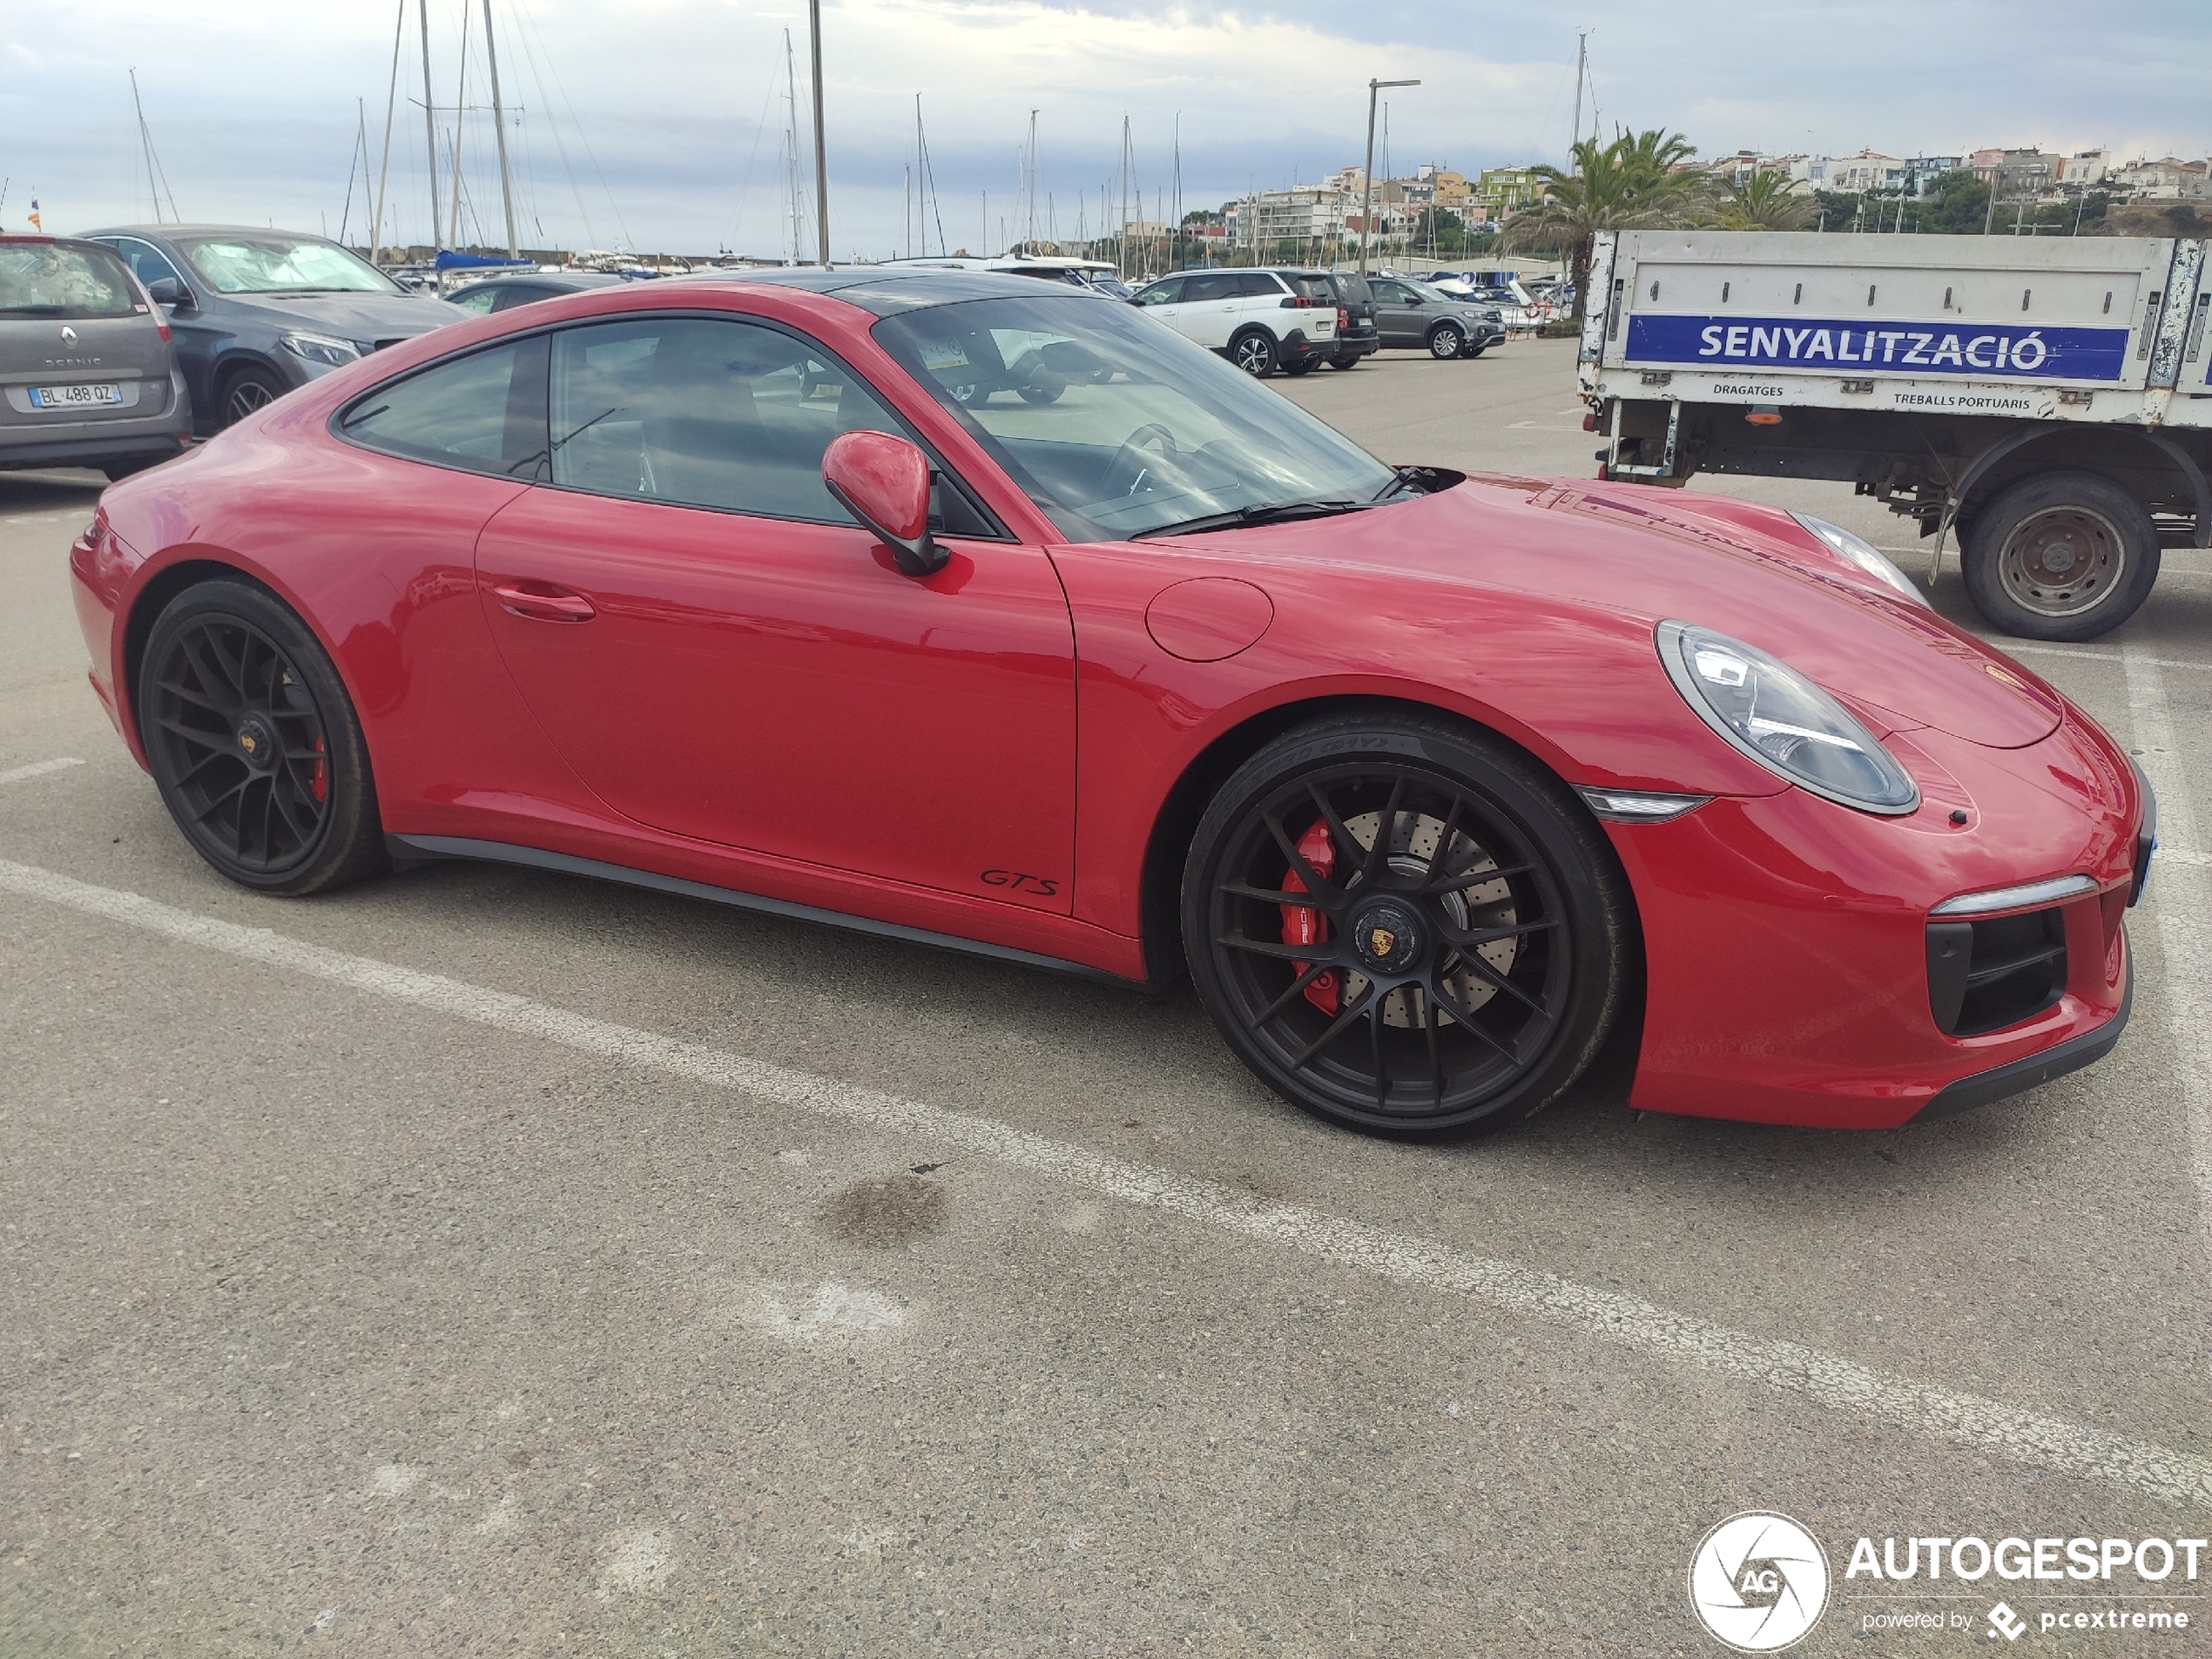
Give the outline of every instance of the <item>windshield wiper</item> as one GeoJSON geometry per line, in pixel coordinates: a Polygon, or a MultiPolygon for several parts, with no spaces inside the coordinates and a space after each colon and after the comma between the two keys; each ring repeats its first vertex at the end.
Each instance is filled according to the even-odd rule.
{"type": "Polygon", "coordinates": [[[1199,516],[1138,532],[1132,539],[1143,539],[1337,515],[1362,510],[1372,504],[1345,499],[1320,499],[1251,505],[1220,513],[1199,516]]]}

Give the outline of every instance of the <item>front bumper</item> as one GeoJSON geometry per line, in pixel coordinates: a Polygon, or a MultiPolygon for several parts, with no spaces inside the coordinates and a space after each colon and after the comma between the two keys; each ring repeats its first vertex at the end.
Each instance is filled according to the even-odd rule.
{"type": "Polygon", "coordinates": [[[2122,921],[2134,881],[2141,796],[2129,786],[2125,756],[2071,711],[2057,733],[2021,751],[1993,751],[1922,729],[1890,741],[1922,786],[1924,804],[1914,814],[1881,821],[1789,788],[1762,798],[1720,798],[1671,823],[1606,826],[1635,888],[1644,936],[1647,988],[1642,1045],[1630,1104],[1643,1109],[1808,1127],[1880,1129],[1963,1110],[2093,1062],[2114,1044],[2127,1017],[2133,969],[2122,921]],[[2085,892],[2046,908],[2064,946],[2063,981],[2000,1022],[1966,1022],[1947,1035],[1932,1002],[1930,926],[1936,906],[1955,897],[2070,873],[2089,877],[2085,892]],[[1967,812],[1966,826],[1949,822],[1953,808],[1967,812]]]}

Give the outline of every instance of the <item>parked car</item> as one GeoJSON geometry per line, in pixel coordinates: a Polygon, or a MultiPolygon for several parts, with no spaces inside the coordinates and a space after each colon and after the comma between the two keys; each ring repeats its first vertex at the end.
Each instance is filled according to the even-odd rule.
{"type": "Polygon", "coordinates": [[[1228,1047],[1285,1099],[1337,1124],[1405,1136],[1521,1121],[1561,1096],[1619,1029],[1635,1068],[1628,1106],[1744,1121],[1885,1130],[1979,1105],[2097,1060],[2128,1020],[2133,958],[2123,920],[2148,867],[2150,792],[2123,748],[2033,671],[1943,620],[1881,554],[1835,526],[1727,497],[1390,466],[1136,310],[1018,276],[875,270],[799,271],[574,299],[550,327],[529,311],[470,321],[347,365],[169,467],[111,486],[69,559],[93,685],[192,849],[257,898],[307,894],[437,858],[494,860],[1132,982],[1190,976],[1228,1047]],[[1049,407],[962,401],[960,388],[1055,350],[1085,369],[1049,407]]]}
{"type": "Polygon", "coordinates": [[[1325,273],[1335,293],[1339,311],[1337,324],[1337,349],[1327,358],[1332,368],[1350,369],[1380,348],[1380,339],[1377,326],[1377,306],[1369,279],[1355,272],[1332,271],[1325,273]]]}
{"type": "Polygon", "coordinates": [[[1157,279],[1137,290],[1131,301],[1196,343],[1224,354],[1249,374],[1264,378],[1280,369],[1293,375],[1305,374],[1332,355],[1336,346],[1337,299],[1328,272],[1313,270],[1223,269],[1177,272],[1157,279]]]}
{"type": "Polygon", "coordinates": [[[1375,277],[1368,280],[1376,299],[1378,328],[1382,346],[1425,348],[1440,361],[1475,357],[1506,338],[1506,328],[1497,311],[1475,300],[1457,298],[1433,286],[1401,277],[1375,277]]]}
{"type": "Polygon", "coordinates": [[[447,302],[477,315],[502,312],[537,301],[596,288],[621,286],[632,280],[615,273],[566,270],[529,273],[480,279],[458,287],[444,296],[447,302]]]}
{"type": "Polygon", "coordinates": [[[320,237],[264,228],[164,225],[110,227],[85,233],[119,253],[166,316],[199,431],[209,434],[332,369],[469,314],[435,298],[411,293],[347,249],[320,237]]]}
{"type": "Polygon", "coordinates": [[[166,326],[150,298],[111,249],[78,239],[0,235],[0,469],[91,466],[117,478],[182,452],[191,428],[191,405],[166,326]]]}

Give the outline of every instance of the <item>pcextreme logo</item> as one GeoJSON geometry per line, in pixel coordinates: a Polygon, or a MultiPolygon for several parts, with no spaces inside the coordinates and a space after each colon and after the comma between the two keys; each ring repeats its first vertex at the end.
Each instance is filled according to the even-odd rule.
{"type": "Polygon", "coordinates": [[[1692,1555],[1689,1584],[1691,1604],[1707,1631],[1731,1649],[1747,1653],[1776,1653],[1799,1642],[1817,1624],[1829,1600],[1830,1570],[1824,1550],[1805,1529],[1786,1516],[1765,1512],[1745,1512],[1722,1521],[1706,1533],[1692,1555]]]}

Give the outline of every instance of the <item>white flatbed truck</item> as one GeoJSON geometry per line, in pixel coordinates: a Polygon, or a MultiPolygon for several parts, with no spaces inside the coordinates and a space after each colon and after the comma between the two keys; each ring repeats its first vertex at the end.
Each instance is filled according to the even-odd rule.
{"type": "Polygon", "coordinates": [[[2127,619],[2152,591],[2163,545],[2212,546],[2212,281],[2202,240],[1628,231],[1596,237],[1578,371],[1593,429],[1605,434],[1599,476],[1677,487],[1698,472],[1844,481],[1918,523],[1934,577],[1954,532],[1969,597],[1992,625],[2016,636],[2051,640],[2091,639],[2127,619]]]}

